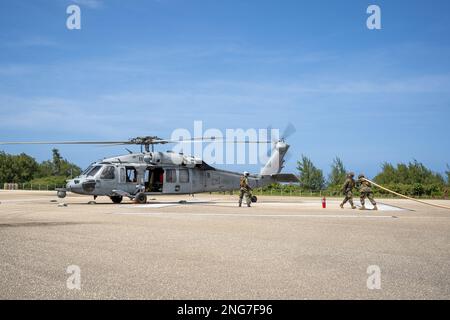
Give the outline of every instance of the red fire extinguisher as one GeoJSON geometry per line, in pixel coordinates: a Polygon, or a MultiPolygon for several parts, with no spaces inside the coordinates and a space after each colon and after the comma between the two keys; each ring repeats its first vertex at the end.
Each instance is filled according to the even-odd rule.
{"type": "Polygon", "coordinates": [[[324,196],[322,199],[322,208],[326,208],[326,199],[324,196]]]}

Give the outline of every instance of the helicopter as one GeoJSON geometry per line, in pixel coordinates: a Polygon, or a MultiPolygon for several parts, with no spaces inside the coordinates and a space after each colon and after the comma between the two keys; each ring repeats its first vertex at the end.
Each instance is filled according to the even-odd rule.
{"type": "MultiPolygon", "coordinates": [[[[93,196],[94,200],[99,196],[108,196],[113,203],[120,204],[125,197],[139,204],[147,204],[147,197],[151,195],[175,195],[192,194],[207,192],[223,192],[239,189],[241,173],[223,170],[213,167],[198,157],[170,151],[165,152],[155,151],[153,146],[161,144],[185,142],[209,142],[217,141],[217,137],[203,137],[184,140],[172,140],[162,139],[156,136],[146,136],[133,138],[125,141],[66,141],[0,142],[0,145],[27,144],[59,144],[72,145],[81,144],[114,146],[121,145],[141,145],[141,152],[134,153],[128,149],[128,154],[104,159],[93,163],[77,177],[68,180],[65,187],[56,189],[58,198],[65,198],[68,192],[83,195],[93,196]]],[[[236,143],[274,143],[272,153],[266,164],[261,169],[259,174],[249,174],[248,179],[251,188],[259,188],[277,182],[299,182],[294,174],[281,174],[284,163],[284,158],[289,148],[288,144],[282,138],[277,141],[232,141],[236,143]]],[[[253,195],[252,202],[256,202],[257,198],[253,195]]]]}

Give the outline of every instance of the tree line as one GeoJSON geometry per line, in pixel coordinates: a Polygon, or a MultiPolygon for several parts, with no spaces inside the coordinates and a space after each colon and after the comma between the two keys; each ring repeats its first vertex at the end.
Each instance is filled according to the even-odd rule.
{"type": "MultiPolygon", "coordinates": [[[[382,164],[381,171],[372,179],[377,183],[397,192],[408,195],[415,196],[438,196],[447,195],[450,182],[450,167],[447,163],[447,169],[444,176],[429,169],[423,164],[414,159],[413,161],[406,164],[402,163],[395,165],[386,162],[382,164]]],[[[347,171],[342,160],[338,156],[332,161],[330,174],[326,180],[322,170],[316,167],[308,156],[302,155],[300,160],[297,163],[298,176],[300,182],[298,188],[302,191],[309,191],[314,192],[323,191],[340,192],[347,175],[347,171]]],[[[374,188],[377,193],[385,194],[388,192],[374,188]]]]}
{"type": "Polygon", "coordinates": [[[8,154],[2,151],[0,153],[0,183],[16,183],[21,184],[26,183],[47,185],[54,186],[61,186],[65,185],[68,178],[77,176],[81,173],[81,169],[77,166],[62,157],[58,149],[52,149],[52,159],[39,163],[32,157],[24,153],[17,155],[8,154]]]}

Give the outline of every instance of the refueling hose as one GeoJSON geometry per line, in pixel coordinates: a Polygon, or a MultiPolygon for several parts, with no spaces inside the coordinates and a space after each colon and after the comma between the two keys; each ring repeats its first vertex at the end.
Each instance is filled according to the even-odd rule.
{"type": "Polygon", "coordinates": [[[364,180],[374,185],[379,188],[389,192],[403,198],[421,203],[427,205],[450,210],[450,207],[443,205],[435,204],[424,201],[410,197],[401,194],[386,188],[366,178],[361,178],[364,180]]]}

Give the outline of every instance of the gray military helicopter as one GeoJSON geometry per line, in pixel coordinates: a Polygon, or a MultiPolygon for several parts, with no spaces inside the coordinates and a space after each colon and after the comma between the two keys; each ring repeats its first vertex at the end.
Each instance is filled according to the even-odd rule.
{"type": "MultiPolygon", "coordinates": [[[[187,142],[212,142],[218,140],[214,137],[203,137],[184,140],[169,140],[161,139],[156,136],[148,136],[135,138],[125,141],[65,141],[31,142],[0,142],[0,145],[25,144],[71,144],[108,145],[112,146],[123,145],[141,145],[141,152],[128,154],[105,159],[93,163],[79,176],[67,181],[67,186],[56,190],[58,198],[64,198],[68,192],[84,195],[91,195],[95,199],[99,196],[108,196],[115,203],[121,203],[124,196],[140,204],[146,203],[148,195],[177,194],[192,194],[205,192],[230,191],[238,189],[242,173],[222,170],[212,167],[199,158],[181,153],[155,151],[154,146],[160,144],[187,142]]],[[[268,161],[258,174],[251,174],[248,178],[251,188],[258,188],[276,182],[299,182],[294,174],[281,174],[285,156],[290,146],[282,138],[274,142],[274,147],[268,161]]],[[[233,141],[233,143],[272,143],[272,141],[233,141]]],[[[256,202],[256,196],[251,201],[256,202]]]]}

